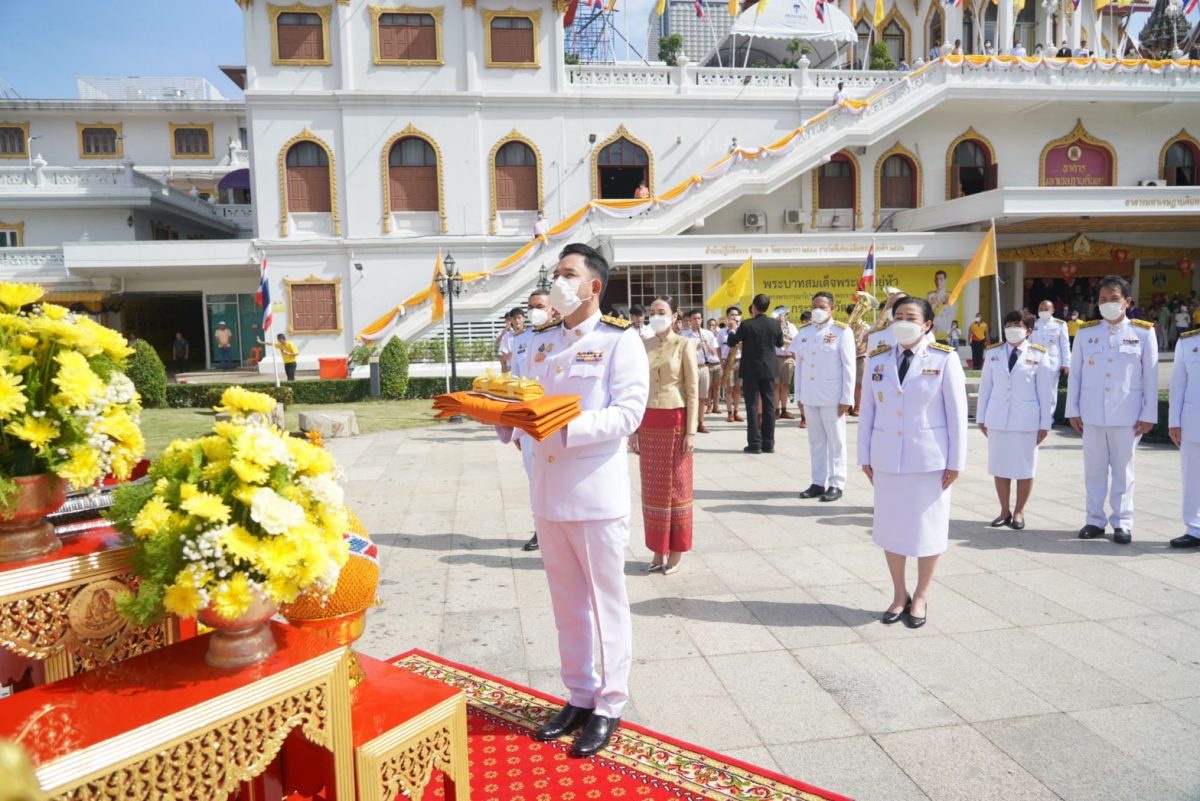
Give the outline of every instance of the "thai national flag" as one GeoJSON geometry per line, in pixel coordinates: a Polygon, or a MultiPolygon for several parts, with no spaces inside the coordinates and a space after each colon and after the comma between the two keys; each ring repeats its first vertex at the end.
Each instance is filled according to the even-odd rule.
{"type": "Polygon", "coordinates": [[[703,4],[702,4],[701,0],[694,0],[694,7],[698,18],[703,18],[704,16],[703,4]]]}
{"type": "Polygon", "coordinates": [[[604,7],[603,0],[590,0],[589,5],[593,8],[593,13],[600,12],[602,13],[604,11],[604,7]]]}
{"type": "Polygon", "coordinates": [[[269,291],[268,266],[266,257],[264,256],[261,267],[260,283],[256,296],[256,303],[263,309],[262,326],[262,330],[264,337],[269,333],[273,321],[271,303],[269,291]]]}
{"type": "Polygon", "coordinates": [[[826,0],[816,0],[815,7],[815,14],[818,20],[823,23],[825,22],[825,4],[826,0]]]}
{"type": "Polygon", "coordinates": [[[1080,6],[1080,0],[1072,0],[1072,7],[1073,11],[1078,11],[1080,6]]]}
{"type": "Polygon", "coordinates": [[[873,290],[875,279],[875,262],[874,245],[872,244],[869,249],[865,265],[861,276],[856,287],[856,291],[860,291],[867,290],[869,286],[873,290]]]}
{"type": "Polygon", "coordinates": [[[1186,15],[1193,13],[1197,8],[1200,4],[1200,0],[1189,0],[1191,1],[1186,3],[1183,12],[1186,15]]]}

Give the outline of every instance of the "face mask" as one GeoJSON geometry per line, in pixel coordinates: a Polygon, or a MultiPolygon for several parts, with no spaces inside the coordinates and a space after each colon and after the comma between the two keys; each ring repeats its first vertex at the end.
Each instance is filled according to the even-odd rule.
{"type": "Polygon", "coordinates": [[[583,301],[578,294],[581,283],[579,279],[560,276],[554,279],[550,292],[549,301],[552,307],[565,317],[570,315],[582,305],[583,301]]]}
{"type": "Polygon", "coordinates": [[[1124,316],[1125,306],[1123,302],[1110,302],[1099,304],[1099,311],[1103,318],[1111,322],[1115,322],[1124,316]]]}
{"type": "Polygon", "coordinates": [[[536,328],[544,324],[549,320],[550,316],[546,310],[539,308],[530,308],[528,312],[528,320],[530,325],[536,328]]]}
{"type": "Polygon", "coordinates": [[[813,323],[820,325],[828,321],[830,317],[830,313],[828,310],[821,308],[813,308],[811,314],[813,323]]]}
{"type": "Polygon", "coordinates": [[[976,316],[973,321],[977,323],[981,322],[981,318],[980,316],[976,316]]]}
{"type": "Polygon", "coordinates": [[[922,324],[905,320],[895,321],[891,326],[896,343],[902,346],[909,346],[916,343],[922,336],[924,332],[924,328],[922,324]]]}
{"type": "Polygon", "coordinates": [[[1026,338],[1026,330],[1022,327],[1008,327],[1004,329],[1005,338],[1009,343],[1014,345],[1018,344],[1026,338]]]}
{"type": "Polygon", "coordinates": [[[1052,311],[1042,310],[1038,312],[1038,316],[1041,320],[1046,321],[1050,320],[1052,317],[1052,311]]]}
{"type": "Polygon", "coordinates": [[[667,315],[651,315],[648,319],[649,328],[656,334],[662,333],[668,330],[671,326],[673,321],[671,316],[667,315]]]}

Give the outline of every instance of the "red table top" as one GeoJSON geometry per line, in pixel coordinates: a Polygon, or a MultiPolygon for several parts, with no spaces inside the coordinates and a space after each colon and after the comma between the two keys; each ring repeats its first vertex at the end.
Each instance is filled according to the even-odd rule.
{"type": "Polygon", "coordinates": [[[62,548],[51,554],[35,559],[20,562],[0,563],[0,574],[19,569],[25,569],[32,566],[97,554],[122,547],[121,534],[109,526],[105,526],[61,537],[62,548]]]}
{"type": "Polygon", "coordinates": [[[353,739],[357,748],[434,706],[458,694],[460,690],[438,681],[432,680],[374,658],[358,653],[358,659],[367,678],[352,691],[353,739]]]}
{"type": "Polygon", "coordinates": [[[344,646],[279,623],[271,624],[279,650],[265,661],[242,669],[217,669],[203,662],[209,636],[195,637],[149,653],[50,684],[19,692],[0,700],[0,738],[17,739],[38,766],[70,753],[105,741],[236,690],[344,646]]]}

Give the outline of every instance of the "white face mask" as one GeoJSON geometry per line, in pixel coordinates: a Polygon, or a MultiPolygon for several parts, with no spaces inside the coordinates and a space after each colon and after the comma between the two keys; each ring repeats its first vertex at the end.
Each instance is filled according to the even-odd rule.
{"type": "Polygon", "coordinates": [[[1017,345],[1026,338],[1026,329],[1023,327],[1006,327],[1004,330],[1005,338],[1010,344],[1017,345]]]}
{"type": "Polygon", "coordinates": [[[978,315],[974,318],[974,322],[977,323],[981,322],[981,316],[978,316],[978,315]]]}
{"type": "Polygon", "coordinates": [[[653,315],[648,318],[649,328],[656,334],[662,333],[668,330],[671,326],[673,321],[671,315],[653,315]]]}
{"type": "Polygon", "coordinates": [[[560,276],[554,279],[550,290],[549,301],[552,307],[565,317],[570,315],[582,305],[583,301],[578,294],[581,283],[580,279],[560,276]]]}
{"type": "Polygon", "coordinates": [[[830,312],[823,308],[813,308],[811,314],[813,323],[820,325],[826,323],[830,318],[830,312]]]}
{"type": "Polygon", "coordinates": [[[1053,311],[1041,310],[1038,312],[1038,316],[1041,320],[1046,321],[1050,320],[1052,317],[1053,311]]]}
{"type": "Polygon", "coordinates": [[[900,320],[893,323],[891,327],[896,343],[901,346],[906,347],[910,346],[918,342],[924,333],[924,326],[916,322],[905,320],[900,320]]]}
{"type": "Polygon", "coordinates": [[[536,328],[546,323],[550,318],[549,312],[540,308],[529,308],[527,316],[530,325],[536,328]]]}
{"type": "Polygon", "coordinates": [[[1108,302],[1099,304],[1099,311],[1103,318],[1111,322],[1115,322],[1119,320],[1124,316],[1125,306],[1124,302],[1108,302]]]}

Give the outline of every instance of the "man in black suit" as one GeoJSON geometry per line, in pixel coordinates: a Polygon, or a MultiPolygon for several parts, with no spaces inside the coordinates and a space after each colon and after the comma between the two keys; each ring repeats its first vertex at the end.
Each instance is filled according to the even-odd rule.
{"type": "Polygon", "coordinates": [[[748,444],[744,451],[748,453],[773,453],[775,421],[774,386],[778,376],[779,364],[775,349],[783,347],[783,337],[780,321],[766,314],[771,299],[762,293],[754,297],[751,306],[751,318],[728,335],[728,345],[742,344],[740,373],[747,410],[747,424],[748,444]]]}

